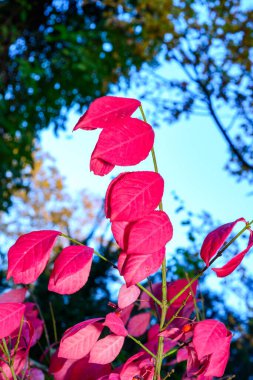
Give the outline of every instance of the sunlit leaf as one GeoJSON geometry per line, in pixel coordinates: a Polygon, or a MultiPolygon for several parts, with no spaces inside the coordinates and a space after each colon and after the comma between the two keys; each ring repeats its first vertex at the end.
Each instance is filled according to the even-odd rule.
{"type": "Polygon", "coordinates": [[[97,99],[92,102],[89,108],[84,115],[80,118],[78,122],[74,128],[74,130],[81,129],[89,130],[99,128],[105,128],[112,125],[116,122],[132,115],[135,110],[141,105],[140,101],[135,99],[118,97],[112,96],[105,96],[97,99]]]}
{"type": "Polygon", "coordinates": [[[164,186],[164,180],[158,173],[150,171],[140,171],[138,172],[129,172],[121,174],[112,181],[107,190],[106,197],[105,212],[106,210],[106,217],[111,219],[111,221],[135,221],[155,210],[160,202],[163,194],[164,186]]]}
{"type": "Polygon", "coordinates": [[[34,231],[19,237],[15,244],[9,249],[8,256],[8,266],[7,279],[13,278],[13,282],[18,283],[28,284],[35,281],[45,268],[49,259],[51,251],[56,240],[57,236],[61,234],[59,231],[49,230],[42,230],[40,231],[34,231]]]}
{"type": "Polygon", "coordinates": [[[94,250],[86,246],[70,246],[63,249],[55,261],[53,270],[50,277],[48,289],[57,293],[62,294],[72,294],[76,292],[83,287],[86,283],[88,279],[90,272],[92,261],[93,254],[94,250]]]}
{"type": "Polygon", "coordinates": [[[98,340],[94,346],[91,351],[90,356],[89,362],[91,363],[104,364],[110,363],[117,357],[121,350],[124,343],[125,337],[111,334],[102,339],[98,340]]]}
{"type": "Polygon", "coordinates": [[[0,339],[1,339],[8,336],[17,329],[20,325],[22,317],[24,314],[25,309],[25,305],[21,303],[1,303],[0,306],[0,339]]]}
{"type": "MultiPolygon", "coordinates": [[[[91,157],[90,168],[96,175],[104,175],[104,165],[108,163],[111,165],[118,165],[123,166],[136,165],[147,157],[154,143],[154,133],[152,127],[148,124],[138,119],[132,118],[127,118],[116,123],[112,123],[111,127],[109,127],[103,130],[100,135],[97,143],[91,157]]],[[[109,169],[108,164],[106,167],[109,169]]]]}

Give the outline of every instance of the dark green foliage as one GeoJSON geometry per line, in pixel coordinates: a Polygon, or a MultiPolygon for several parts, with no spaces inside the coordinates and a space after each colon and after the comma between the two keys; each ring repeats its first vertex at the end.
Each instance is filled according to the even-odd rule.
{"type": "Polygon", "coordinates": [[[27,165],[31,165],[35,139],[39,137],[38,132],[50,125],[56,132],[64,127],[68,110],[74,107],[79,112],[95,98],[102,96],[108,92],[112,83],[118,83],[120,76],[129,76],[129,71],[133,66],[140,67],[142,59],[136,52],[134,40],[128,44],[126,39],[128,23],[121,23],[118,18],[120,11],[117,7],[101,2],[92,1],[84,2],[74,0],[58,1],[49,0],[45,1],[37,0],[30,2],[26,0],[13,0],[1,2],[0,7],[0,37],[1,41],[0,52],[0,161],[0,209],[7,210],[10,204],[10,198],[14,190],[27,184],[21,170],[27,165]],[[124,34],[126,38],[118,38],[124,34]]]}

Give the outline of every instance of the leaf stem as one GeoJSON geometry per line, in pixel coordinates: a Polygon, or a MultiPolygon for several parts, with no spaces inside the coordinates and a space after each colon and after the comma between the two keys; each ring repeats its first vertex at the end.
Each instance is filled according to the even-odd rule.
{"type": "Polygon", "coordinates": [[[148,294],[150,298],[152,298],[161,308],[162,302],[158,299],[147,289],[139,283],[137,283],[136,286],[137,286],[143,291],[147,294],[148,294]]]}
{"type": "Polygon", "coordinates": [[[175,319],[177,318],[181,310],[185,307],[188,300],[192,294],[192,292],[190,291],[187,296],[186,298],[180,306],[175,313],[165,325],[164,328],[164,330],[167,329],[167,328],[174,320],[175,319]]]}
{"type": "Polygon", "coordinates": [[[55,318],[53,307],[51,302],[49,302],[50,310],[51,317],[52,319],[53,329],[55,342],[59,341],[58,340],[57,334],[57,330],[55,318]]]}
{"type": "Polygon", "coordinates": [[[141,341],[140,341],[131,335],[127,335],[127,337],[131,339],[141,347],[155,359],[156,359],[156,355],[151,352],[146,346],[141,343],[141,341]]]}
{"type": "MultiPolygon", "coordinates": [[[[84,244],[77,240],[65,234],[61,233],[60,236],[67,238],[68,240],[78,245],[84,246],[84,244]]],[[[103,260],[107,262],[111,265],[116,269],[117,269],[117,266],[105,257],[95,250],[94,249],[94,254],[101,258],[103,260]]]]}

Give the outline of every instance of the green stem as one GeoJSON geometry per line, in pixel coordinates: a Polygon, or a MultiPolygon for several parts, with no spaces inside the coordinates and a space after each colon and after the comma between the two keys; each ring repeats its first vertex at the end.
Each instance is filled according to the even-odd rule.
{"type": "Polygon", "coordinates": [[[17,378],[12,364],[9,365],[10,368],[13,379],[13,380],[17,380],[17,378]]]}
{"type": "MultiPolygon", "coordinates": [[[[191,293],[193,298],[194,308],[197,320],[198,321],[200,321],[200,316],[199,309],[197,303],[197,302],[194,291],[191,285],[190,290],[190,291],[188,295],[187,299],[189,298],[189,294],[191,293]]],[[[190,279],[188,273],[185,272],[185,275],[188,282],[190,281],[190,279]]]]}
{"type": "Polygon", "coordinates": [[[3,351],[5,354],[9,362],[10,362],[10,356],[9,349],[6,342],[5,338],[2,339],[3,347],[3,351]]]}
{"type": "Polygon", "coordinates": [[[30,295],[37,307],[39,312],[40,317],[43,322],[44,329],[44,333],[48,348],[49,357],[51,357],[51,344],[50,342],[48,330],[46,324],[42,311],[35,295],[33,292],[33,290],[30,286],[29,292],[30,290],[30,295]]]}
{"type": "Polygon", "coordinates": [[[53,329],[55,342],[59,341],[58,340],[57,333],[56,323],[54,314],[53,307],[51,302],[49,302],[50,310],[51,317],[52,319],[53,329]]]}
{"type": "Polygon", "coordinates": [[[149,290],[144,287],[139,283],[135,284],[143,291],[147,294],[149,295],[149,297],[153,299],[160,307],[162,306],[162,302],[155,297],[149,290]]]}
{"type": "Polygon", "coordinates": [[[177,310],[176,312],[165,325],[164,328],[165,331],[169,325],[177,318],[180,312],[185,306],[188,300],[192,294],[191,290],[186,298],[177,310]]]}
{"type": "Polygon", "coordinates": [[[209,266],[205,266],[186,286],[169,301],[169,305],[171,305],[189,288],[190,288],[193,283],[200,277],[201,277],[206,270],[220,257],[221,257],[224,251],[241,235],[253,224],[253,219],[251,222],[247,223],[245,227],[234,236],[236,237],[233,238],[226,244],[224,246],[214,257],[211,261],[210,260],[209,266]]]}
{"type": "Polygon", "coordinates": [[[23,325],[24,321],[24,315],[21,320],[19,331],[17,341],[14,348],[14,358],[16,354],[16,352],[17,352],[20,341],[22,330],[23,325]]]}
{"type": "Polygon", "coordinates": [[[11,358],[10,354],[5,338],[3,338],[2,341],[4,349],[4,353],[5,353],[8,359],[8,365],[10,369],[13,379],[13,380],[17,380],[17,379],[13,366],[13,360],[11,358]]]}
{"type": "MultiPolygon", "coordinates": [[[[166,257],[164,257],[161,270],[162,272],[162,300],[161,309],[160,328],[160,332],[163,330],[167,312],[168,308],[167,299],[167,278],[166,261],[166,257]]],[[[155,369],[154,380],[156,380],[160,379],[161,370],[162,366],[163,355],[164,339],[163,337],[159,337],[158,344],[158,346],[156,358],[156,364],[155,369]]],[[[151,151],[154,168],[155,173],[159,173],[156,157],[154,146],[153,147],[151,151]]],[[[140,105],[140,111],[142,115],[144,122],[148,122],[147,121],[142,105],[140,105]]],[[[163,212],[163,207],[162,200],[159,204],[159,210],[163,212]]]]}
{"type": "Polygon", "coordinates": [[[163,358],[165,358],[172,355],[177,352],[180,347],[175,347],[177,348],[174,348],[166,353],[167,354],[164,354],[163,358]]]}
{"type": "Polygon", "coordinates": [[[127,335],[127,337],[131,339],[136,343],[148,353],[155,359],[156,359],[156,355],[151,352],[148,348],[141,343],[141,341],[140,341],[131,335],[127,335]]]}
{"type": "MultiPolygon", "coordinates": [[[[117,266],[105,257],[96,251],[94,249],[94,254],[101,258],[103,260],[107,262],[111,265],[116,269],[117,269],[117,266]]],[[[61,233],[60,236],[67,238],[68,240],[78,245],[84,246],[84,244],[77,240],[72,238],[65,234],[61,233]]]]}

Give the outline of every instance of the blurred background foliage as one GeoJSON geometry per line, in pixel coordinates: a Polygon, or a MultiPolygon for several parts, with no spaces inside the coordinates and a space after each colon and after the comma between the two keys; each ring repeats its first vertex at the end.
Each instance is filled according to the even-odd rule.
{"type": "MultiPolygon", "coordinates": [[[[142,98],[150,102],[150,119],[156,127],[159,122],[158,114],[171,124],[181,118],[197,114],[205,115],[212,119],[214,127],[219,130],[228,147],[226,170],[238,180],[244,180],[251,184],[253,179],[253,146],[252,91],[253,87],[252,68],[252,36],[253,12],[248,3],[237,0],[141,0],[107,0],[101,1],[83,0],[33,0],[0,0],[0,7],[0,197],[1,247],[2,267],[5,268],[6,246],[19,235],[31,230],[53,228],[72,236],[87,244],[91,243],[112,260],[116,258],[117,249],[108,231],[108,226],[103,218],[103,201],[86,191],[73,195],[68,193],[64,184],[64,180],[55,165],[54,160],[39,149],[40,131],[51,127],[56,133],[64,127],[69,111],[83,112],[92,100],[109,92],[127,88],[132,82],[137,83],[142,98]],[[162,64],[172,65],[169,76],[158,75],[155,69],[162,64]],[[181,74],[173,78],[173,68],[181,74]]],[[[210,281],[200,280],[201,298],[205,299],[205,314],[209,317],[222,319],[234,332],[234,340],[227,374],[237,374],[239,379],[252,379],[253,367],[253,353],[252,278],[243,265],[237,273],[236,287],[227,280],[222,281],[222,293],[210,289],[210,281]],[[231,291],[238,298],[245,297],[245,310],[239,310],[231,306],[231,291]]],[[[85,318],[101,315],[109,311],[108,301],[116,299],[113,282],[117,284],[119,280],[104,262],[98,261],[93,265],[90,280],[84,288],[71,297],[62,297],[47,291],[48,269],[30,291],[39,302],[52,340],[54,339],[49,303],[53,304],[59,336],[66,328],[85,318]]],[[[201,266],[198,253],[205,234],[218,224],[207,214],[196,215],[186,209],[182,200],[178,199],[178,209],[189,240],[187,246],[179,247],[171,259],[168,281],[184,276],[186,271],[191,277],[201,266]]],[[[2,289],[7,286],[3,270],[0,276],[2,289]]],[[[58,251],[65,245],[58,245],[58,251]]]]}

